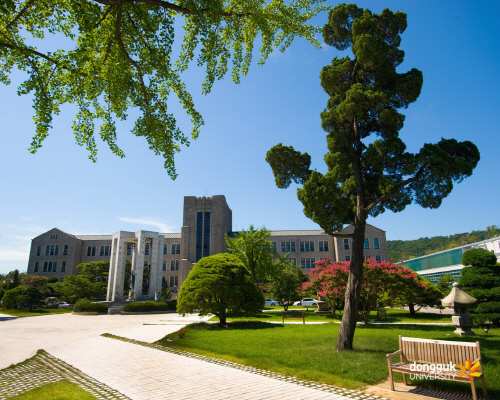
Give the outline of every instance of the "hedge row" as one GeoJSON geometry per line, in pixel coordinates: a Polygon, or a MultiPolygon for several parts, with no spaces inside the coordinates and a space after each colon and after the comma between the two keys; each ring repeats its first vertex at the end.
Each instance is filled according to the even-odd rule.
{"type": "Polygon", "coordinates": [[[135,302],[129,303],[125,305],[123,311],[126,312],[143,312],[158,311],[162,311],[175,310],[177,301],[173,300],[166,303],[164,302],[149,301],[141,302],[135,302]]]}
{"type": "Polygon", "coordinates": [[[103,303],[91,302],[90,300],[86,300],[80,299],[74,304],[73,308],[73,312],[95,312],[106,313],[108,310],[108,305],[103,303]]]}

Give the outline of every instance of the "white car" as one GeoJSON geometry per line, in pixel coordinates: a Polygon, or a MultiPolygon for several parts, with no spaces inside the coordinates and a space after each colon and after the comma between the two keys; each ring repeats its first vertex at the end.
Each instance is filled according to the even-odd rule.
{"type": "Polygon", "coordinates": [[[58,308],[69,308],[72,306],[68,303],[64,302],[60,302],[58,306],[58,308]]]}
{"type": "Polygon", "coordinates": [[[293,305],[296,306],[316,306],[318,301],[312,298],[305,298],[300,301],[294,302],[293,305]]]}
{"type": "Polygon", "coordinates": [[[265,306],[278,306],[278,302],[273,300],[274,299],[265,299],[265,306]]]}

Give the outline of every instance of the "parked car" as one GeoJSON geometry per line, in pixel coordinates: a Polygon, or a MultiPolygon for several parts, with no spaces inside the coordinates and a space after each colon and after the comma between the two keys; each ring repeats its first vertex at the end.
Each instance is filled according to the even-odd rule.
{"type": "Polygon", "coordinates": [[[71,304],[64,302],[60,302],[58,306],[58,308],[71,308],[72,306],[71,304]]]}
{"type": "Polygon", "coordinates": [[[278,306],[278,302],[273,300],[274,299],[265,299],[265,306],[278,306]]]}
{"type": "Polygon", "coordinates": [[[295,302],[293,305],[296,306],[316,306],[318,301],[312,298],[305,298],[300,301],[295,302]]]}

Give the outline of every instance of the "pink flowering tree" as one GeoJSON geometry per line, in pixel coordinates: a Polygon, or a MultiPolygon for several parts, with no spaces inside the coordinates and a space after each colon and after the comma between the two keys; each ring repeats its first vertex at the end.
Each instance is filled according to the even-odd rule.
{"type": "Polygon", "coordinates": [[[310,280],[309,284],[319,296],[323,297],[327,303],[332,313],[335,314],[336,308],[336,301],[344,297],[348,278],[350,263],[348,262],[333,262],[329,259],[325,260],[322,260],[315,263],[316,267],[312,269],[309,275],[310,280]]]}
{"type": "MultiPolygon", "coordinates": [[[[422,293],[428,285],[412,270],[398,266],[390,262],[377,262],[373,258],[363,260],[363,283],[361,288],[359,309],[364,321],[368,323],[368,317],[371,311],[389,304],[408,304],[422,298],[422,293]]],[[[315,263],[316,267],[309,273],[309,282],[304,283],[301,288],[304,292],[313,292],[324,298],[334,315],[336,302],[345,296],[349,273],[350,262],[331,262],[331,260],[323,260],[315,263]]]]}
{"type": "Polygon", "coordinates": [[[408,269],[401,268],[390,262],[376,262],[374,258],[364,259],[363,270],[363,282],[360,297],[360,303],[359,308],[363,316],[365,323],[367,323],[370,312],[376,309],[392,303],[395,296],[402,293],[408,283],[416,278],[416,273],[408,269]]]}
{"type": "Polygon", "coordinates": [[[401,306],[408,306],[411,316],[415,315],[417,310],[414,308],[417,306],[421,307],[426,306],[436,306],[441,304],[441,299],[445,296],[436,286],[436,285],[426,278],[417,274],[413,271],[403,267],[398,267],[403,271],[403,278],[398,286],[398,291],[394,294],[392,299],[394,304],[401,306]],[[407,275],[411,275],[413,279],[403,279],[407,275]]]}

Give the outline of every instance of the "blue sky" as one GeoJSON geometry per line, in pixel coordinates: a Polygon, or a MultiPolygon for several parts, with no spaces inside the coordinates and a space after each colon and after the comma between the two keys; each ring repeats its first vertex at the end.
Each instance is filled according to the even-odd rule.
{"type": "MultiPolygon", "coordinates": [[[[319,71],[334,58],[343,54],[325,45],[321,51],[299,38],[285,53],[273,53],[263,67],[257,66],[258,54],[254,54],[254,63],[239,85],[233,83],[229,75],[222,81],[218,81],[209,95],[200,95],[204,70],[193,65],[183,77],[205,121],[200,137],[176,156],[177,179],[173,182],[163,168],[163,159],[149,150],[146,141],[130,134],[136,112],[129,112],[130,119],[118,125],[118,143],[127,156],[123,159],[116,157],[98,140],[98,163],[92,163],[85,148],[77,146],[71,128],[76,109],[67,106],[55,117],[50,135],[36,155],[27,152],[34,132],[32,98],[17,96],[16,89],[23,76],[20,72],[12,76],[12,85],[1,87],[0,114],[2,125],[1,167],[3,171],[2,182],[0,237],[0,274],[16,268],[26,270],[31,239],[54,227],[76,234],[111,233],[120,230],[135,231],[141,229],[179,233],[182,223],[183,197],[224,194],[233,212],[233,230],[247,228],[252,224],[270,229],[319,229],[316,224],[305,217],[294,186],[286,190],[276,189],[271,169],[265,161],[265,154],[274,144],[283,143],[312,156],[312,166],[323,172],[327,170],[322,158],[326,152],[326,134],[320,127],[320,115],[328,98],[319,83],[319,71]]],[[[408,28],[401,38],[406,55],[401,71],[417,68],[424,72],[424,84],[421,97],[404,112],[407,117],[401,136],[411,151],[418,151],[424,143],[440,141],[440,137],[474,141],[481,153],[481,161],[471,177],[458,184],[439,209],[431,210],[411,205],[398,214],[388,212],[367,221],[386,231],[388,240],[405,240],[479,230],[500,222],[497,206],[500,193],[497,177],[500,142],[497,120],[500,88],[499,1],[396,1],[358,1],[360,6],[379,12],[385,7],[408,13],[408,28]]],[[[188,132],[190,120],[172,98],[169,102],[181,126],[188,132]]],[[[322,26],[328,18],[324,13],[313,22],[322,26]]]]}

